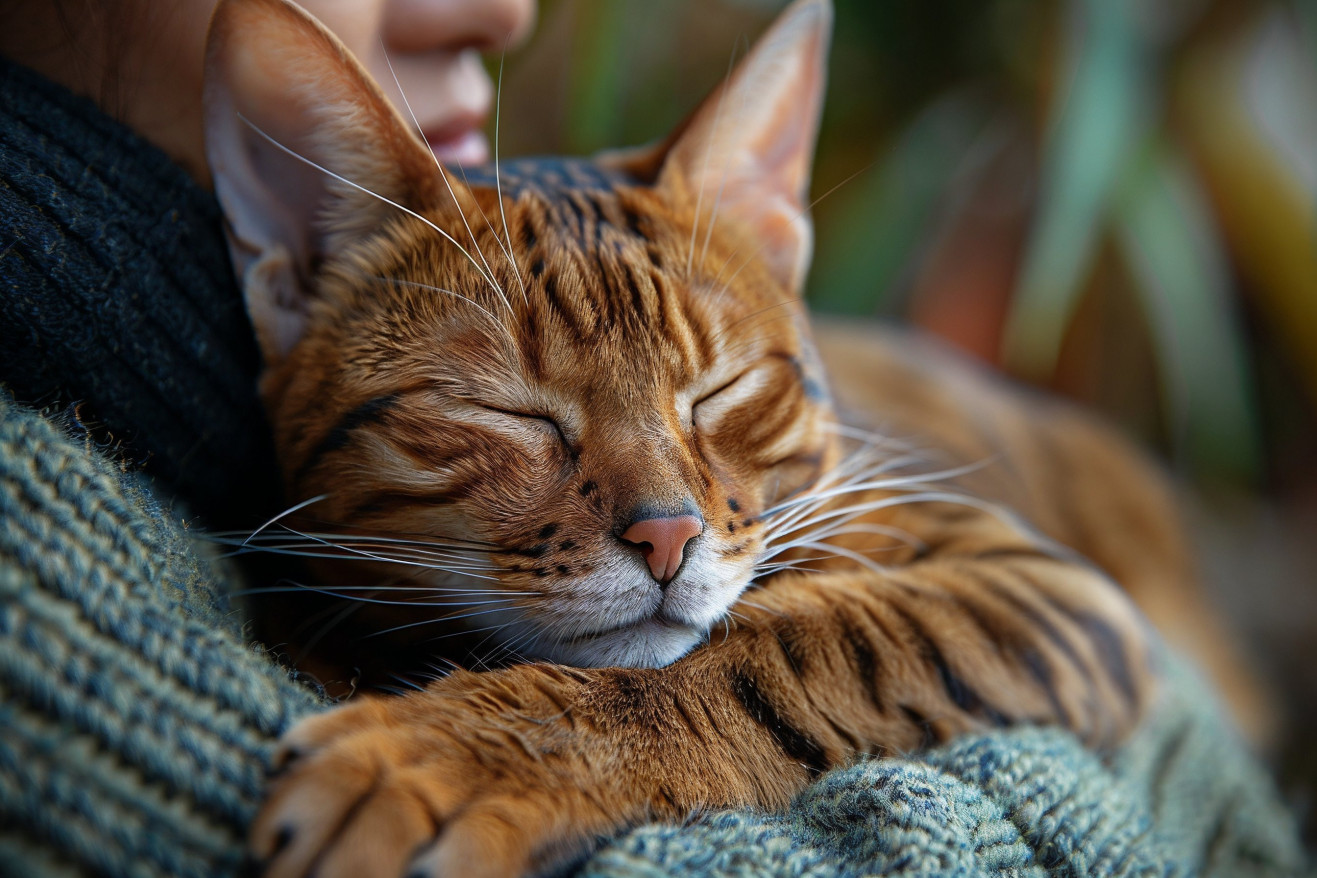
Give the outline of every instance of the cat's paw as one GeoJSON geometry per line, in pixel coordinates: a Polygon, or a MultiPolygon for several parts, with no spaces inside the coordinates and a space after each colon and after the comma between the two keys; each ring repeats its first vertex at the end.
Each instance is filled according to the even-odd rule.
{"type": "Polygon", "coordinates": [[[251,832],[251,852],[263,865],[266,878],[369,878],[375,876],[500,878],[521,875],[574,850],[597,833],[609,831],[625,814],[607,812],[621,804],[580,757],[571,723],[524,702],[490,693],[444,692],[442,688],[402,698],[366,698],[301,722],[286,736],[280,756],[285,763],[251,832]]]}

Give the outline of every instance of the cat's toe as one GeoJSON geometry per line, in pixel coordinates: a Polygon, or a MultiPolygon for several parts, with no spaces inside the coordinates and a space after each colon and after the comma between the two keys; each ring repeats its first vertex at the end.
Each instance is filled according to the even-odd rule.
{"type": "Polygon", "coordinates": [[[406,878],[518,878],[531,872],[532,842],[544,827],[546,811],[533,801],[533,796],[491,798],[473,803],[454,818],[435,841],[417,855],[406,878]]]}
{"type": "Polygon", "coordinates": [[[407,873],[414,852],[433,838],[436,826],[425,804],[411,792],[406,783],[384,783],[379,785],[354,809],[336,835],[332,847],[325,851],[315,869],[315,878],[362,878],[368,876],[399,878],[407,873]]]}
{"type": "Polygon", "coordinates": [[[434,833],[434,825],[423,803],[397,782],[395,751],[377,730],[367,730],[340,739],[335,745],[303,757],[273,786],[270,797],[251,830],[250,853],[264,864],[266,878],[301,878],[313,872],[318,876],[400,876],[411,853],[434,833]]]}

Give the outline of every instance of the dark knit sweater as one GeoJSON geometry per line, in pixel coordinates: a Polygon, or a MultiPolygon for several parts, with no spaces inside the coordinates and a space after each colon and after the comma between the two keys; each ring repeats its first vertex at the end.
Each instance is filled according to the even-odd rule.
{"type": "Polygon", "coordinates": [[[266,425],[255,394],[259,359],[227,256],[217,202],[161,151],[81,97],[0,58],[0,350],[0,381],[19,402],[67,409],[97,443],[118,444],[118,455],[151,474],[162,493],[180,498],[209,525],[239,527],[258,523],[272,502],[275,478],[266,425]]]}

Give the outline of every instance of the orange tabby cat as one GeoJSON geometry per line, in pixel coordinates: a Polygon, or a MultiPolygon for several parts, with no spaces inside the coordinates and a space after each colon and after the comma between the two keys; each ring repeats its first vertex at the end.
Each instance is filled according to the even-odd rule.
{"type": "Polygon", "coordinates": [[[357,598],[357,629],[388,633],[365,643],[388,660],[405,648],[446,652],[446,636],[466,630],[469,648],[528,661],[488,673],[455,672],[406,697],[364,696],[299,725],[286,738],[286,767],[251,835],[269,876],[517,875],[549,864],[630,823],[715,806],[780,806],[817,774],[861,754],[903,753],[975,729],[1016,722],[1059,723],[1099,748],[1121,740],[1155,692],[1147,625],[1109,574],[1138,596],[1165,594],[1197,613],[1165,489],[1124,447],[1069,409],[1013,394],[904,342],[838,339],[854,360],[852,394],[910,447],[838,426],[798,296],[812,243],[805,203],[831,13],[825,0],[798,0],[724,85],[661,147],[582,160],[530,160],[459,174],[444,170],[337,40],[283,0],[224,0],[211,27],[207,91],[210,158],[267,368],[261,389],[276,435],[290,501],[310,501],[280,538],[287,547],[338,556],[317,568],[326,593],[357,598]]]}

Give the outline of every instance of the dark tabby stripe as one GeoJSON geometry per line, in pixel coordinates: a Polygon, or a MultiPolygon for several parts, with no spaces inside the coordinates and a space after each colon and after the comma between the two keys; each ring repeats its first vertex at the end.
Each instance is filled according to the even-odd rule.
{"type": "Polygon", "coordinates": [[[762,695],[755,679],[743,671],[732,672],[730,683],[733,694],[749,716],[770,734],[778,746],[789,758],[805,767],[811,775],[818,775],[828,769],[831,763],[821,746],[806,734],[785,721],[779,713],[762,695]]]}
{"type": "Polygon", "coordinates": [[[342,448],[348,444],[354,431],[366,425],[379,423],[387,412],[394,407],[400,398],[400,394],[393,393],[374,398],[352,409],[342,416],[313,449],[297,470],[294,482],[299,484],[304,476],[314,468],[325,455],[342,448]]]}

